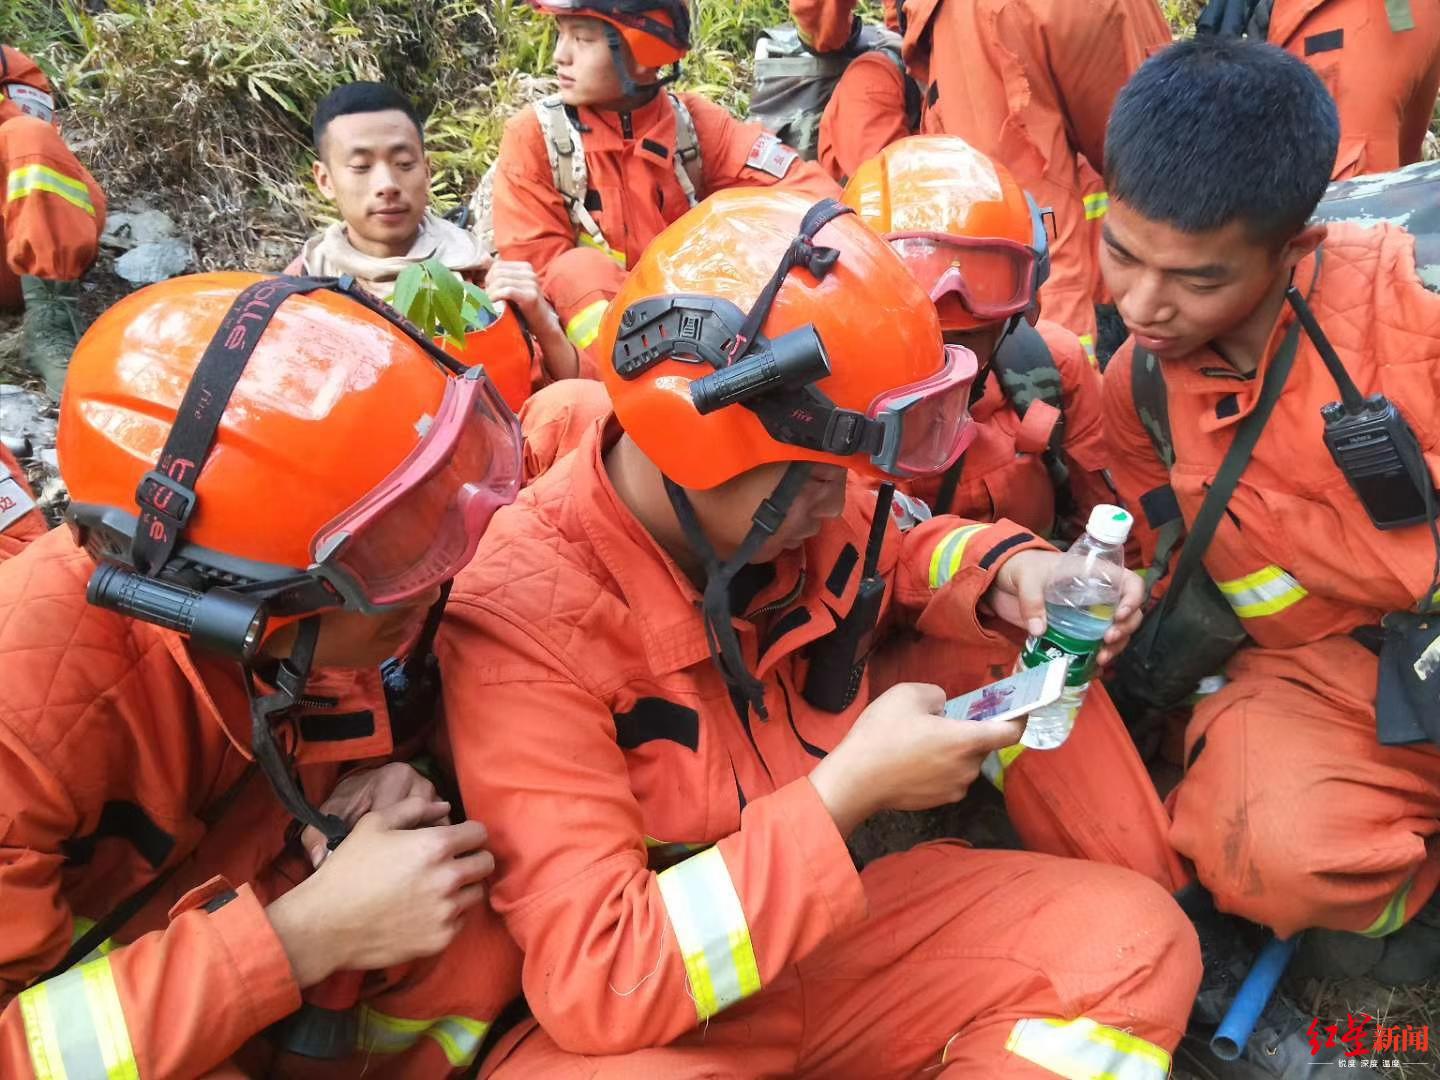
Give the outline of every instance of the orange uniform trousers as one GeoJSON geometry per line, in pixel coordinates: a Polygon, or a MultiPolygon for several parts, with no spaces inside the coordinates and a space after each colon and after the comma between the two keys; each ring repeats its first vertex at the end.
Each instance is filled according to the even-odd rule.
{"type": "MultiPolygon", "coordinates": [[[[1072,1071],[1093,1060],[1086,1049],[1058,1049],[1067,1031],[1064,1020],[1038,1021],[1033,1017],[1086,1018],[1164,1047],[1179,1041],[1201,973],[1198,947],[1188,921],[1163,890],[1109,867],[1016,852],[978,851],[944,841],[878,860],[861,874],[870,916],[785,972],[774,984],[667,1046],[607,1057],[569,1054],[536,1026],[513,1031],[486,1063],[496,1080],[686,1078],[824,1077],[828,1080],[916,1076],[1045,1078],[1107,1075],[1110,1070],[1072,1071]]],[[[1162,1051],[1151,1047],[1155,1068],[1123,1075],[1165,1077],[1169,1064],[1162,1051]]]]}
{"type": "Polygon", "coordinates": [[[1275,0],[1267,39],[1308,63],[1321,76],[1338,104],[1341,122],[1341,143],[1334,172],[1335,179],[1392,170],[1419,160],[1440,87],[1440,5],[1433,0],[1412,0],[1398,9],[1394,21],[1387,16],[1386,5],[1372,0],[1275,0]]]}
{"type": "Polygon", "coordinates": [[[19,276],[24,275],[59,281],[78,280],[94,262],[104,225],[106,204],[102,190],[52,125],[23,113],[0,124],[0,243],[0,310],[21,307],[19,276]]]}
{"type": "Polygon", "coordinates": [[[1373,702],[1378,664],[1370,652],[1347,637],[1334,637],[1291,649],[1246,648],[1229,666],[1230,684],[1198,705],[1186,736],[1187,773],[1171,799],[1174,822],[1171,837],[1177,849],[1195,863],[1197,875],[1223,909],[1272,928],[1283,937],[1311,926],[1380,936],[1394,931],[1428,901],[1440,879],[1440,749],[1430,744],[1382,747],[1377,740],[1373,702]]]}

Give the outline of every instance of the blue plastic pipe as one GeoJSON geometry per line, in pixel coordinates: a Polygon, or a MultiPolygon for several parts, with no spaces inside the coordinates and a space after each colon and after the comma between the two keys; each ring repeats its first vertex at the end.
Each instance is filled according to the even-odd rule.
{"type": "Polygon", "coordinates": [[[1210,1043],[1211,1050],[1218,1057],[1229,1062],[1238,1059],[1293,956],[1301,936],[1296,934],[1288,939],[1271,938],[1259,953],[1210,1043]]]}

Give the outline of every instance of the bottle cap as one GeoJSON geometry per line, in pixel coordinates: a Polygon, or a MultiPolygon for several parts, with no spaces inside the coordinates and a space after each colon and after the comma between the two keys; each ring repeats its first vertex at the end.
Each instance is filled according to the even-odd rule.
{"type": "Polygon", "coordinates": [[[1102,504],[1095,507],[1090,516],[1087,526],[1087,532],[1096,539],[1104,543],[1117,545],[1125,543],[1129,535],[1133,522],[1133,516],[1123,508],[1107,504],[1102,504]]]}

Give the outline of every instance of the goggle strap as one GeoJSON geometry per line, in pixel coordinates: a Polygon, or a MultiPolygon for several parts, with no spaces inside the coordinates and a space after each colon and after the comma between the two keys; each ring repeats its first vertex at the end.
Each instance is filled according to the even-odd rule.
{"type": "Polygon", "coordinates": [[[349,829],[339,817],[319,811],[308,801],[294,774],[293,762],[281,749],[275,739],[273,723],[299,702],[311,674],[320,626],[320,618],[312,616],[300,622],[294,648],[289,658],[281,661],[275,681],[276,690],[268,694],[258,694],[254,672],[246,668],[246,687],[250,702],[252,722],[251,751],[283,807],[302,824],[315,827],[326,837],[328,846],[333,849],[345,838],[349,829]]]}
{"type": "Polygon", "coordinates": [[[194,485],[214,445],[222,415],[254,349],[281,304],[291,296],[334,286],[329,279],[272,277],[251,285],[238,295],[210,341],[191,378],[155,468],[143,476],[134,496],[141,513],[131,545],[131,562],[143,575],[156,576],[171,557],[197,505],[194,485]]]}
{"type": "Polygon", "coordinates": [[[817,246],[812,242],[816,233],[836,217],[855,212],[835,199],[826,198],[811,206],[800,223],[798,234],[787,249],[779,265],[753,304],[733,344],[729,362],[734,363],[742,357],[754,341],[768,317],[773,303],[789,272],[798,265],[804,265],[817,278],[825,277],[839,259],[838,249],[817,246]]]}

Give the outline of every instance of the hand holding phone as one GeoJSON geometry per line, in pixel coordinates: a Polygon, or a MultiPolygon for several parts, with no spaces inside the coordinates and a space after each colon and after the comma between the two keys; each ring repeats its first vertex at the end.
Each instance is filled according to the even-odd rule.
{"type": "Polygon", "coordinates": [[[1069,657],[1060,657],[1034,668],[1023,670],[1009,677],[947,701],[945,707],[945,715],[954,719],[971,721],[1006,720],[1023,715],[1054,702],[1062,693],[1069,657]]]}

